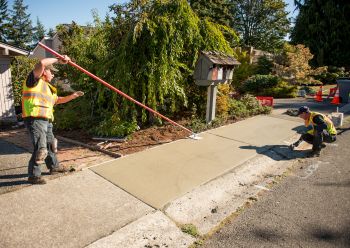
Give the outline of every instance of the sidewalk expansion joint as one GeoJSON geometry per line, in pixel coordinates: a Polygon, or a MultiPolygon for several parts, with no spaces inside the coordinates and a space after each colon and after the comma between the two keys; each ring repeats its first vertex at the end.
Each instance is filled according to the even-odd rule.
{"type": "Polygon", "coordinates": [[[231,138],[216,134],[210,132],[206,132],[209,134],[225,139],[234,141],[248,145],[252,146],[254,145],[243,141],[231,138]]]}

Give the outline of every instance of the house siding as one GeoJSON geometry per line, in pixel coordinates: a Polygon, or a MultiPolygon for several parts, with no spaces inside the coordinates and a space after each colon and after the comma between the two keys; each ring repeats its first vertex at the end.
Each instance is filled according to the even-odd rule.
{"type": "Polygon", "coordinates": [[[13,90],[11,81],[10,60],[9,58],[0,58],[0,120],[6,119],[7,120],[15,120],[16,118],[14,105],[14,101],[13,90]]]}

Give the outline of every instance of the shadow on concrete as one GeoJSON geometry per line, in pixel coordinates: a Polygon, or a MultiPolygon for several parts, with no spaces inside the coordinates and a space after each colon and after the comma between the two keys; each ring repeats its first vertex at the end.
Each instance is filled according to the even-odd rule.
{"type": "Polygon", "coordinates": [[[349,131],[350,129],[350,128],[337,128],[337,135],[341,135],[345,132],[349,131]]]}
{"type": "Polygon", "coordinates": [[[299,134],[301,134],[306,133],[304,132],[308,129],[303,125],[298,126],[291,129],[299,134]]]}
{"type": "Polygon", "coordinates": [[[270,145],[258,146],[248,145],[246,146],[240,146],[241,149],[256,150],[257,153],[260,154],[267,156],[276,161],[289,160],[291,160],[301,158],[305,158],[308,152],[304,151],[291,151],[288,145],[270,145]]]}
{"type": "Polygon", "coordinates": [[[14,174],[4,175],[0,175],[0,180],[8,179],[23,178],[28,176],[27,172],[26,174],[14,174]]]}
{"type": "Polygon", "coordinates": [[[6,141],[0,139],[0,155],[15,155],[27,153],[29,152],[13,144],[6,141]]]}
{"type": "Polygon", "coordinates": [[[19,180],[15,181],[1,182],[0,183],[0,188],[3,187],[9,187],[21,185],[30,185],[27,180],[19,180]]]}
{"type": "Polygon", "coordinates": [[[350,187],[350,180],[346,180],[348,181],[336,182],[332,182],[316,183],[315,185],[319,186],[334,187],[350,187]]]}

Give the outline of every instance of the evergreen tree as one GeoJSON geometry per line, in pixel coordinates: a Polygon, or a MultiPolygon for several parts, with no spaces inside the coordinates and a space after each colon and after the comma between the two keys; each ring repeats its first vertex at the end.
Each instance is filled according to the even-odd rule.
{"type": "Polygon", "coordinates": [[[39,42],[43,38],[44,38],[46,32],[45,29],[44,25],[40,22],[39,18],[37,16],[37,24],[35,28],[34,29],[33,40],[35,44],[39,42]]]}
{"type": "Polygon", "coordinates": [[[23,0],[15,0],[13,5],[13,9],[11,10],[11,14],[9,24],[10,24],[8,42],[9,44],[25,49],[29,49],[32,43],[33,39],[33,31],[32,24],[30,18],[30,14],[27,14],[26,11],[28,7],[24,5],[23,0]]]}
{"type": "Polygon", "coordinates": [[[189,0],[189,3],[192,9],[201,19],[206,18],[210,19],[209,20],[209,21],[228,26],[231,22],[232,21],[232,17],[229,10],[229,5],[228,0],[213,0],[209,1],[207,0],[189,0]]]}
{"type": "Polygon", "coordinates": [[[282,0],[230,0],[233,18],[232,27],[240,33],[242,45],[245,46],[252,46],[256,48],[272,52],[283,47],[284,39],[289,31],[290,22],[287,17],[288,13],[285,9],[286,3],[282,0]]]}
{"type": "Polygon", "coordinates": [[[8,18],[9,20],[8,12],[7,1],[5,0],[0,0],[0,42],[6,42],[7,38],[8,28],[8,18]]]}
{"type": "Polygon", "coordinates": [[[50,38],[54,38],[52,37],[56,34],[55,33],[54,29],[50,28],[48,32],[48,35],[50,38]]]}
{"type": "Polygon", "coordinates": [[[309,47],[311,51],[314,55],[313,64],[320,66],[326,65],[345,66],[350,66],[350,42],[349,38],[350,34],[350,23],[349,19],[350,7],[350,2],[346,0],[341,0],[337,1],[331,0],[306,0],[302,2],[300,1],[298,6],[299,10],[299,14],[296,19],[296,22],[291,34],[291,39],[294,44],[302,43],[309,47]]]}

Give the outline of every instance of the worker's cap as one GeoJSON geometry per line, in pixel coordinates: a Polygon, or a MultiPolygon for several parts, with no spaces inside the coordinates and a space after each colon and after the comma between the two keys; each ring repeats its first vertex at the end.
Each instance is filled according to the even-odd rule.
{"type": "Polygon", "coordinates": [[[296,115],[299,115],[303,113],[309,113],[310,111],[308,107],[306,106],[301,106],[298,110],[298,114],[296,115]]]}
{"type": "Polygon", "coordinates": [[[45,65],[45,70],[49,70],[48,69],[52,71],[56,72],[59,70],[57,69],[51,64],[46,66],[45,65]]]}

